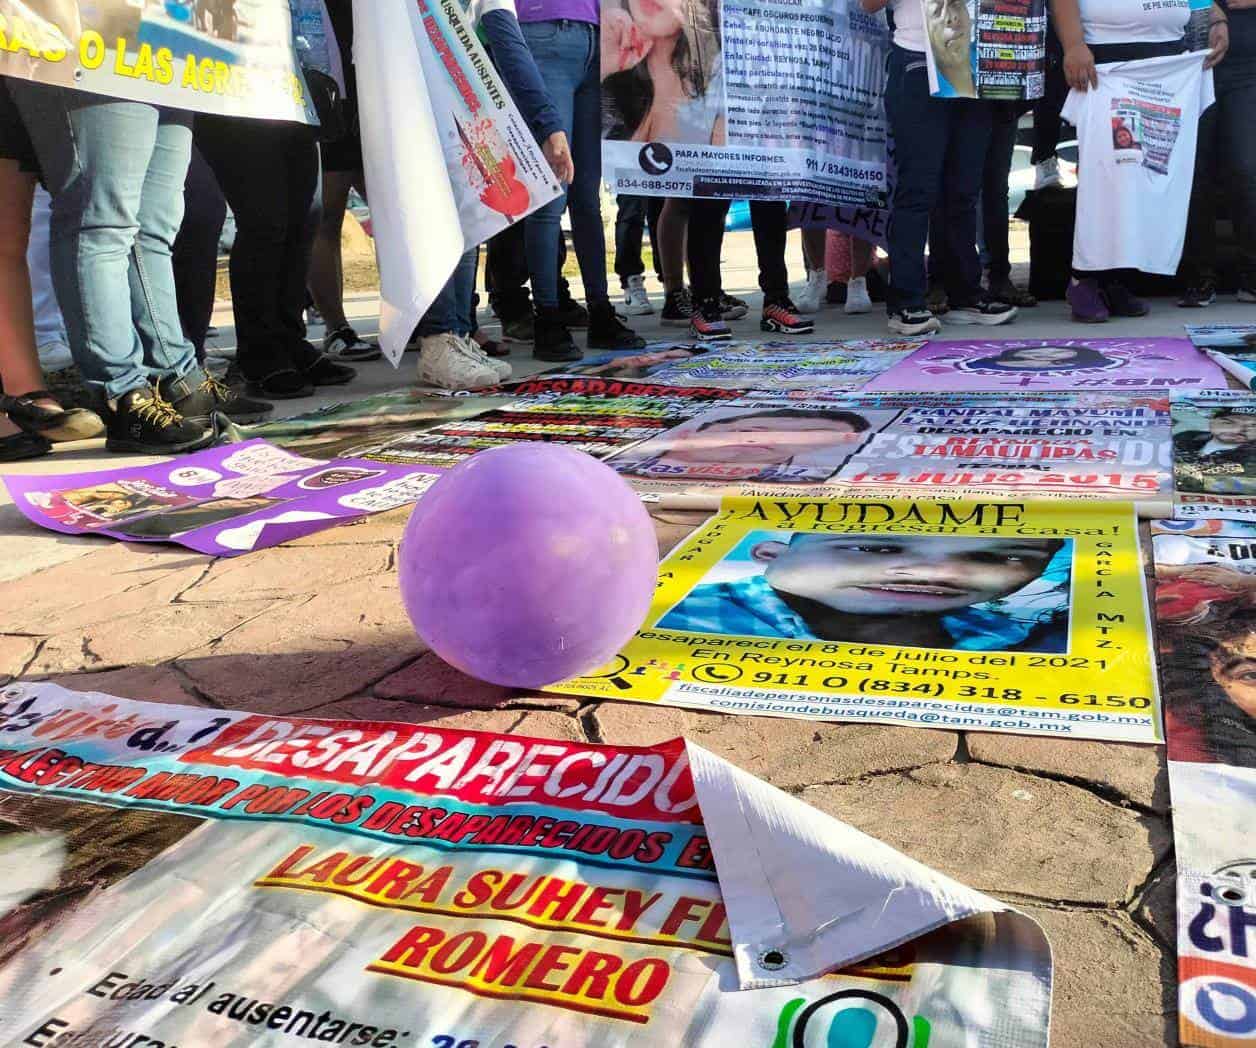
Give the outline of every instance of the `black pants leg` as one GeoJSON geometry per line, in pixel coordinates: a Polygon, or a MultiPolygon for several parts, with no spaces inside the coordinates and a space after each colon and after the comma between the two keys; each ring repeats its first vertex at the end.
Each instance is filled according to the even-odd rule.
{"type": "Polygon", "coordinates": [[[785,258],[787,229],[787,204],[782,201],[767,201],[755,200],[750,203],[751,221],[759,271],[759,284],[764,296],[764,306],[789,300],[788,271],[785,258]]]}
{"type": "Polygon", "coordinates": [[[198,149],[194,147],[185,186],[185,209],[183,221],[173,246],[172,261],[177,299],[182,329],[195,349],[198,362],[205,361],[205,343],[212,316],[215,294],[218,245],[227,212],[226,201],[209,166],[198,149]]]}
{"type": "Polygon", "coordinates": [[[488,241],[485,267],[487,288],[491,306],[503,323],[509,323],[531,312],[531,299],[528,287],[529,275],[524,243],[524,222],[517,222],[488,241]]]}
{"type": "Polygon", "coordinates": [[[617,198],[617,213],[615,227],[615,252],[614,269],[620,280],[622,286],[630,277],[643,275],[642,244],[646,223],[646,197],[620,194],[617,198]]]}
{"type": "Polygon", "coordinates": [[[688,234],[686,247],[693,299],[697,303],[719,298],[722,291],[721,270],[721,258],[725,219],[731,202],[724,200],[695,199],[689,202],[688,234]]]}
{"type": "Polygon", "coordinates": [[[652,250],[654,271],[659,283],[663,284],[663,274],[661,256],[658,246],[658,234],[657,230],[659,218],[666,198],[660,197],[647,197],[646,214],[647,222],[652,250]]]}
{"type": "Polygon", "coordinates": [[[1008,207],[1009,195],[1009,177],[1013,156],[1019,115],[1015,104],[992,103],[992,127],[990,143],[986,153],[982,186],[981,216],[983,236],[991,285],[1009,278],[1011,274],[1008,207]]]}
{"type": "Polygon", "coordinates": [[[199,114],[196,125],[196,140],[235,215],[238,230],[231,258],[231,280],[240,370],[249,380],[260,380],[275,372],[305,364],[314,351],[305,341],[302,318],[309,253],[308,218],[317,180],[317,149],[307,130],[297,125],[199,114]]]}

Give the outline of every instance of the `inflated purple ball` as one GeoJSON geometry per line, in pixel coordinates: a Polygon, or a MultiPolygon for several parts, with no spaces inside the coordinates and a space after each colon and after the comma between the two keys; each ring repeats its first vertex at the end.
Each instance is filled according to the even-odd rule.
{"type": "Polygon", "coordinates": [[[404,532],[398,557],[401,594],[408,614],[420,638],[445,661],[468,675],[503,686],[536,688],[591,671],[609,661],[640,627],[649,609],[657,579],[658,551],[653,525],[639,497],[613,470],[582,452],[536,442],[481,451],[445,475],[417,502],[404,532]]]}

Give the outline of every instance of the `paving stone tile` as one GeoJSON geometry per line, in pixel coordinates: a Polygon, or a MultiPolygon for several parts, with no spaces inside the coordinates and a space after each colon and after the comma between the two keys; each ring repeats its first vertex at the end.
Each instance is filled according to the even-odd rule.
{"type": "Polygon", "coordinates": [[[1177,938],[1176,894],[1177,872],[1175,863],[1171,861],[1161,865],[1142,892],[1134,908],[1134,912],[1144,925],[1150,928],[1152,934],[1165,949],[1176,952],[1177,938]]]}
{"type": "Polygon", "coordinates": [[[171,604],[50,636],[27,671],[31,675],[46,675],[166,662],[209,644],[267,608],[270,603],[262,601],[233,604],[171,604]]]}
{"type": "Polygon", "coordinates": [[[35,653],[39,642],[36,637],[11,635],[0,635],[0,676],[7,677],[16,676],[22,672],[35,653]]]}
{"type": "Polygon", "coordinates": [[[888,726],[834,724],[774,718],[709,714],[647,704],[603,702],[591,713],[604,742],[627,745],[648,745],[682,735],[782,789],[791,790],[818,783],[854,780],[866,775],[950,760],[958,750],[955,733],[888,726]]]}
{"type": "MultiPolygon", "coordinates": [[[[375,576],[328,587],[310,599],[275,604],[265,615],[185,655],[179,665],[205,695],[229,708],[279,714],[294,714],[360,693],[419,655],[424,650],[402,609],[394,577],[375,576]]],[[[207,604],[187,606],[213,608],[221,605],[207,604]]]]}
{"type": "Polygon", "coordinates": [[[467,709],[499,709],[515,705],[542,706],[547,708],[574,711],[580,707],[579,699],[546,695],[497,685],[475,679],[449,665],[432,652],[427,652],[407,666],[376,684],[372,690],[373,694],[383,699],[407,701],[467,709]]]}
{"type": "Polygon", "coordinates": [[[169,665],[150,666],[138,665],[120,669],[91,673],[61,675],[48,678],[51,682],[72,690],[83,692],[99,692],[118,697],[136,700],[194,706],[205,705],[185,685],[184,679],[169,665]]]}
{"type": "Polygon", "coordinates": [[[1169,808],[1168,784],[1163,747],[1126,744],[1101,741],[1042,738],[1009,734],[971,733],[967,737],[969,753],[974,761],[1090,783],[1145,808],[1165,813],[1169,808]]]}
{"type": "Polygon", "coordinates": [[[455,730],[470,730],[580,742],[586,741],[576,719],[558,712],[515,710],[477,710],[455,711],[450,708],[384,700],[372,697],[360,696],[316,708],[304,715],[319,718],[394,721],[413,724],[427,724],[455,730]]]}
{"type": "Polygon", "coordinates": [[[1148,1048],[1163,1045],[1176,1045],[1176,993],[1173,954],[1163,950],[1124,913],[1098,910],[1061,910],[1017,905],[1041,923],[1053,947],[1054,979],[1051,1042],[1053,1048],[1148,1048]]]}
{"type": "Polygon", "coordinates": [[[206,565],[190,565],[167,570],[148,570],[135,574],[136,584],[122,592],[99,597],[72,608],[64,609],[32,623],[31,630],[41,635],[66,634],[132,616],[141,616],[169,604],[204,574],[206,565]]]}
{"type": "Polygon", "coordinates": [[[1113,805],[1077,787],[1004,769],[975,764],[935,764],[910,772],[889,774],[853,784],[805,788],[802,799],[976,889],[1057,901],[1117,906],[1128,902],[1170,846],[1166,822],[1113,805]]]}
{"type": "Polygon", "coordinates": [[[214,562],[205,576],[182,595],[184,601],[233,601],[253,599],[278,599],[324,590],[331,586],[383,573],[388,567],[392,549],[389,543],[365,542],[360,544],[301,547],[280,546],[235,558],[223,558],[214,562]]]}
{"type": "Polygon", "coordinates": [[[413,506],[405,506],[382,513],[367,515],[348,523],[319,531],[284,544],[284,548],[319,546],[368,544],[376,542],[397,543],[412,511],[413,506]]]}

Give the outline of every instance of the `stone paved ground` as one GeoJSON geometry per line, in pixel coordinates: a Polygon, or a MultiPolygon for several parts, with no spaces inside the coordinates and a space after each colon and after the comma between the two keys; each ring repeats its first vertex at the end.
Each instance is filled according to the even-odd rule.
{"type": "MultiPolygon", "coordinates": [[[[448,668],[417,641],[401,609],[393,570],[405,509],[233,560],[214,560],[175,548],[78,540],[91,552],[0,584],[0,679],[43,677],[73,688],[148,700],[275,713],[442,723],[451,726],[598,742],[644,744],[684,734],[763,778],[969,885],[1022,905],[1043,923],[1054,946],[1057,973],[1053,1044],[1061,1048],[1138,1048],[1175,1043],[1172,857],[1164,756],[1155,748],[1008,736],[727,716],[525,693],[475,682],[448,668]]],[[[37,801],[0,799],[0,831],[40,823],[44,809],[37,801]]],[[[661,550],[671,549],[702,517],[660,510],[655,515],[661,550]]],[[[170,840],[141,818],[127,832],[132,849],[156,851],[170,840]]],[[[83,885],[118,875],[103,861],[81,872],[83,885]]],[[[75,829],[81,836],[100,832],[99,822],[85,821],[75,829]]]]}

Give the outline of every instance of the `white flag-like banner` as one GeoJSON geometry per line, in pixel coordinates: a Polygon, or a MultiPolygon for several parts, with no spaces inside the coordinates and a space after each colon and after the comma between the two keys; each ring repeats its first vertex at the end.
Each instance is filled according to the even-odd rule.
{"type": "Polygon", "coordinates": [[[354,0],[355,54],[363,151],[381,285],[381,347],[396,366],[417,323],[446,282],[462,254],[555,198],[562,190],[457,0],[354,0]]]}

